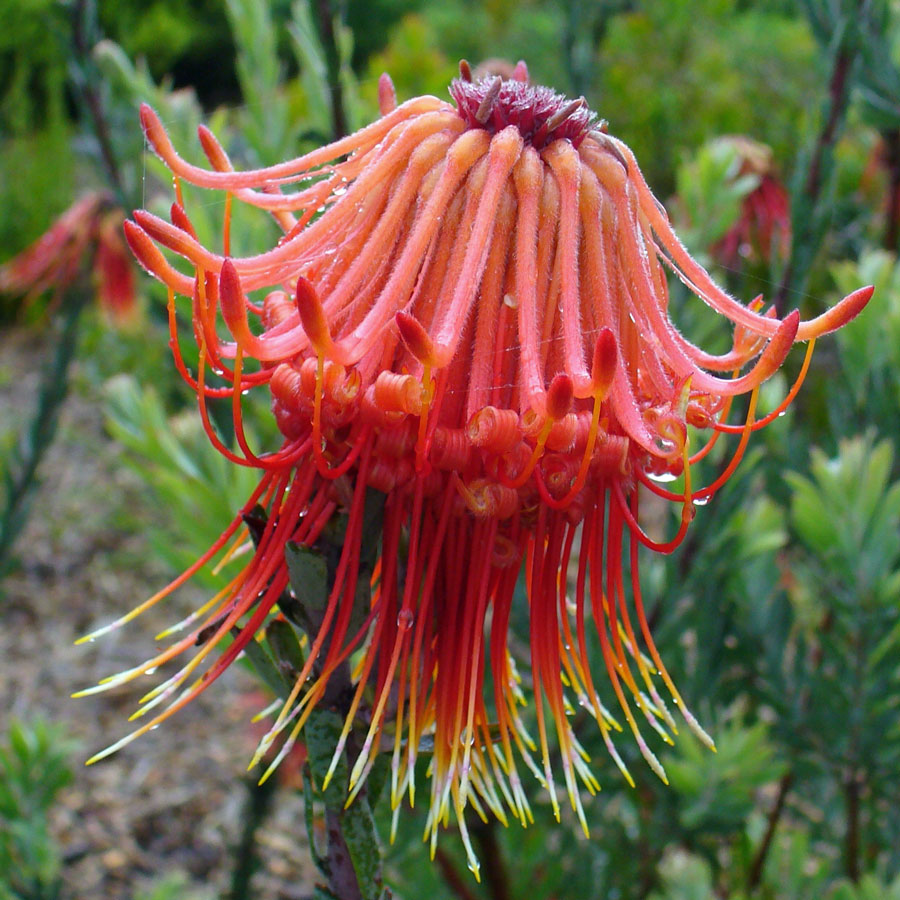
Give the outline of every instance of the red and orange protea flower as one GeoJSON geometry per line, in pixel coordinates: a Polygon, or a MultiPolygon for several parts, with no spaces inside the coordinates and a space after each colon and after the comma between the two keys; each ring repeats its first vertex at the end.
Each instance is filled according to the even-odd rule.
{"type": "MultiPolygon", "coordinates": [[[[189,618],[190,633],[145,663],[100,686],[112,687],[186,653],[192,658],[144,699],[161,712],[98,759],[155,726],[212,684],[277,612],[278,597],[291,588],[283,550],[289,541],[312,547],[337,509],[347,512],[346,538],[323,619],[295,685],[260,748],[259,757],[282,735],[281,756],[293,745],[336,668],[354,654],[356,685],[336,760],[367,695],[370,708],[350,780],[351,796],[359,790],[378,752],[391,747],[393,801],[414,796],[417,753],[425,738],[433,747],[427,832],[433,845],[452,808],[477,871],[463,816],[467,805],[526,822],[531,815],[519,775],[523,764],[545,785],[559,814],[550,749],[554,731],[567,793],[583,824],[579,782],[592,792],[598,783],[565,715],[570,696],[592,712],[615,764],[632,780],[613,742],[614,731],[630,729],[652,770],[666,777],[641,729],[648,725],[666,740],[678,727],[662,693],[704,743],[713,744],[683,703],[653,644],[641,598],[637,561],[639,545],[668,554],[686,535],[694,503],[712,496],[733,472],[751,434],[789,404],[798,384],[772,415],[755,420],[758,386],[779,368],[792,346],[838,328],[862,310],[872,289],[861,289],[812,321],[743,305],[722,292],[681,246],[627,146],[607,133],[585,104],[529,84],[522,63],[511,78],[472,81],[467,65],[450,88],[455,104],[424,96],[397,106],[390,80],[381,80],[381,119],[334,144],[270,168],[237,172],[209,130],[199,134],[212,169],[195,168],[177,154],[153,110],[141,109],[146,139],[177,177],[273,214],[286,233],[275,248],[254,257],[230,258],[199,243],[179,198],[168,222],[141,210],[125,228],[139,262],[168,287],[176,364],[197,395],[210,438],[230,460],[262,470],[261,481],[242,513],[261,503],[269,513],[251,561],[208,605],[189,618]],[[669,321],[666,268],[736,327],[731,351],[713,356],[687,341],[669,321]],[[532,744],[519,714],[522,693],[507,639],[515,586],[524,571],[530,615],[530,668],[538,738],[532,744]],[[365,496],[369,490],[384,492],[383,533],[365,622],[354,621],[365,496]],[[241,427],[242,394],[267,388],[284,444],[269,454],[251,449],[241,427]],[[641,530],[640,485],[675,503],[681,514],[674,538],[658,542],[641,530]],[[691,475],[693,466],[722,432],[736,434],[735,458],[712,484],[698,489],[691,475]],[[181,362],[175,328],[176,296],[188,297],[201,363],[195,377],[181,362]],[[237,449],[223,446],[207,419],[207,400],[232,398],[237,449]],[[733,397],[750,394],[745,424],[724,423],[733,397]],[[674,494],[659,486],[660,477],[683,475],[683,489],[674,494]],[[688,425],[712,434],[705,447],[691,447],[688,425]],[[602,660],[588,659],[588,628],[598,634],[602,660]],[[175,252],[188,266],[176,269],[160,248],[175,252]],[[216,656],[215,647],[231,632],[236,638],[216,656]],[[600,690],[597,663],[609,681],[600,690]]],[[[101,633],[134,617],[241,538],[240,514],[192,570],[101,633]]]]}
{"type": "Polygon", "coordinates": [[[136,310],[136,298],[133,265],[121,234],[124,214],[120,208],[116,208],[110,195],[99,191],[90,191],[78,198],[52,225],[43,235],[18,255],[0,266],[0,292],[26,296],[26,304],[45,291],[53,289],[55,297],[75,281],[82,266],[89,260],[101,309],[117,323],[123,324],[132,319],[136,310]]]}

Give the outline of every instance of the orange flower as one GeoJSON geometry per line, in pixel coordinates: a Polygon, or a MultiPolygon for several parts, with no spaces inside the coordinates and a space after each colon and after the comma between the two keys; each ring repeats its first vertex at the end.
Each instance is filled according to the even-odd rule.
{"type": "Polygon", "coordinates": [[[121,323],[128,321],[137,310],[133,267],[120,231],[124,217],[121,209],[115,208],[108,194],[96,191],[86,193],[74,202],[41,237],[17,256],[0,266],[0,291],[27,296],[27,302],[52,287],[57,294],[74,282],[86,257],[92,254],[91,264],[100,307],[115,321],[121,323]]]}
{"type": "MultiPolygon", "coordinates": [[[[350,777],[351,798],[359,790],[379,751],[391,747],[393,803],[415,798],[416,758],[426,739],[433,744],[427,836],[433,847],[452,807],[475,871],[464,814],[467,805],[526,823],[532,817],[519,775],[523,764],[546,788],[560,815],[549,747],[554,731],[567,794],[586,831],[578,783],[593,792],[598,784],[565,714],[571,698],[592,712],[616,766],[632,781],[612,737],[627,727],[653,771],[666,777],[641,727],[670,742],[678,727],[662,692],[706,745],[713,743],[687,709],[656,651],[642,605],[637,563],[639,544],[669,554],[685,536],[695,502],[712,496],[734,470],[752,431],[776,417],[754,420],[758,387],[779,368],[793,344],[837,329],[863,309],[872,289],[862,289],[810,322],[743,305],[722,292],[680,244],[627,146],[607,133],[585,105],[528,83],[523,63],[508,81],[496,76],[473,82],[466,64],[451,89],[455,105],[427,96],[397,106],[390,80],[381,81],[382,118],[352,136],[268,169],[237,172],[208,130],[199,133],[212,170],[193,167],[178,156],[153,110],[141,109],[145,136],[176,177],[269,212],[286,231],[276,247],[255,257],[235,258],[220,254],[198,243],[178,193],[170,223],[141,210],[126,226],[126,238],[143,266],[168,286],[176,365],[196,391],[210,438],[229,459],[264,470],[260,484],[242,512],[262,503],[269,515],[249,565],[189,621],[190,633],[147,662],[91,690],[110,688],[193,650],[192,659],[146,696],[143,710],[169,704],[145,725],[94,758],[101,758],[158,724],[209,686],[264,627],[290,583],[283,553],[288,541],[313,547],[337,508],[348,512],[346,536],[322,622],[296,683],[256,758],[286,733],[279,758],[289,751],[336,669],[354,653],[356,685],[336,761],[365,697],[372,699],[366,733],[350,777]],[[716,357],[687,342],[668,320],[666,267],[736,327],[732,350],[716,357]],[[524,570],[530,616],[530,668],[538,737],[533,743],[519,714],[523,693],[507,640],[515,587],[524,570]],[[364,501],[368,490],[385,493],[381,546],[365,622],[350,618],[357,594],[364,501]],[[270,455],[250,448],[241,428],[241,395],[267,386],[284,443],[270,455]],[[673,539],[655,542],[638,525],[641,484],[678,505],[681,522],[673,539]],[[723,431],[740,435],[732,463],[710,486],[696,488],[690,469],[723,431]],[[189,297],[201,365],[195,378],[180,360],[175,323],[175,296],[189,297]],[[223,446],[208,421],[206,401],[215,395],[232,397],[237,450],[223,446]],[[746,423],[724,424],[731,399],[750,394],[746,423]],[[712,433],[706,448],[690,447],[688,424],[712,433]],[[588,659],[588,628],[599,636],[601,660],[588,659]],[[671,494],[656,482],[683,474],[683,491],[671,494]],[[160,245],[187,261],[188,274],[170,265],[160,245]],[[235,640],[215,658],[212,651],[231,631],[235,640]],[[598,661],[610,684],[595,681],[598,661]],[[220,337],[220,315],[231,338],[220,337]]],[[[91,637],[130,620],[242,537],[240,514],[195,567],[129,614],[91,637]]]]}

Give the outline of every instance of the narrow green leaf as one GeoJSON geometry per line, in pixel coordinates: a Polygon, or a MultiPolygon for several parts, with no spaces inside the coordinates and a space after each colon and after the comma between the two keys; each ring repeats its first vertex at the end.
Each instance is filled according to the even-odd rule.
{"type": "Polygon", "coordinates": [[[322,791],[322,784],[331,765],[342,729],[343,723],[338,713],[328,710],[316,710],[310,717],[305,727],[304,732],[311,772],[316,788],[321,791],[327,806],[332,809],[340,809],[346,800],[348,776],[347,760],[342,755],[337,763],[334,774],[326,789],[322,791]]]}
{"type": "Polygon", "coordinates": [[[288,622],[280,620],[273,620],[266,628],[266,639],[275,662],[284,677],[294,680],[303,667],[305,661],[304,654],[295,630],[288,622]]]}
{"type": "Polygon", "coordinates": [[[314,621],[324,613],[329,593],[327,564],[323,555],[312,548],[289,541],[285,547],[285,555],[292,589],[295,595],[306,610],[310,619],[314,621]]]}
{"type": "Polygon", "coordinates": [[[368,801],[372,808],[376,805],[390,773],[391,763],[391,758],[389,754],[385,753],[378,753],[376,757],[371,769],[366,779],[366,793],[368,801]]]}
{"type": "Polygon", "coordinates": [[[359,796],[343,813],[341,818],[343,835],[351,856],[363,900],[377,900],[381,892],[381,860],[378,840],[374,821],[369,803],[364,796],[359,796]]]}
{"type": "Polygon", "coordinates": [[[326,863],[319,853],[316,843],[314,808],[315,802],[312,787],[312,777],[310,767],[306,766],[304,773],[303,782],[304,806],[304,815],[310,852],[314,863],[319,871],[327,877],[328,873],[326,863]]]}
{"type": "Polygon", "coordinates": [[[283,696],[286,687],[290,688],[293,683],[279,668],[267,647],[252,638],[245,647],[244,651],[257,673],[276,696],[283,696]]]}

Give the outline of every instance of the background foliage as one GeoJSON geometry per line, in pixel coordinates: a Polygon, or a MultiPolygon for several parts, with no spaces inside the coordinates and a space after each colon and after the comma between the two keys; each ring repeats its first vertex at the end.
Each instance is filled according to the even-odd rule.
{"type": "MultiPolygon", "coordinates": [[[[273,162],[374,116],[377,76],[388,69],[402,98],[427,91],[443,96],[458,59],[527,58],[534,79],[587,100],[634,149],[656,194],[668,200],[692,250],[736,293],[817,311],[863,283],[877,286],[866,315],[820,346],[799,401],[757,438],[737,477],[698,515],[685,547],[670,558],[646,558],[646,599],[662,654],[718,744],[714,757],[686,737],[663,759],[673,783],[665,789],[623,744],[638,783],[633,791],[601,761],[603,792],[587,805],[591,841],[567,818],[555,828],[549,807],[535,790],[536,825],[526,831],[472,823],[486,878],[479,887],[469,877],[454,837],[448,835],[432,864],[420,842],[423,811],[405,812],[381,873],[367,863],[367,878],[406,898],[640,897],[655,900],[900,899],[900,458],[897,426],[900,396],[900,16],[888,2],[705,0],[700,2],[539,0],[379,0],[324,4],[315,0],[124,0],[114,3],[15,0],[0,7],[0,261],[22,250],[86,187],[107,187],[123,206],[165,210],[170,198],[165,170],[144,151],[135,108],[144,99],[156,106],[180,151],[198,154],[195,126],[208,122],[239,166],[273,162]],[[792,189],[795,240],[791,257],[721,265],[714,248],[759,180],[740,176],[711,139],[739,132],[771,147],[775,174],[792,189]]],[[[138,326],[116,331],[94,310],[85,313],[75,360],[76,390],[104,405],[109,432],[144,485],[142,501],[118,527],[148,532],[153,553],[175,573],[202,550],[249,492],[248,483],[208,446],[167,356],[162,295],[143,279],[138,326]]],[[[50,725],[9,723],[0,767],[0,897],[56,897],[66,877],[46,817],[73,755],[50,725]]],[[[9,329],[46,329],[66,308],[5,297],[0,312],[9,329]]],[[[0,425],[5,504],[32,447],[18,442],[28,420],[0,425]]],[[[270,223],[249,217],[233,225],[237,253],[271,243],[270,223]]],[[[223,210],[198,197],[187,201],[201,240],[215,240],[223,210]]],[[[690,335],[709,334],[709,321],[674,291],[674,317],[690,335]]],[[[586,716],[574,716],[579,738],[598,761],[605,753],[586,716]]],[[[162,898],[198,889],[173,875],[147,896],[162,898]]],[[[376,829],[386,837],[391,812],[372,798],[376,829]]],[[[262,409],[249,425],[263,442],[273,427],[262,409]]],[[[789,383],[779,376],[762,400],[773,407],[789,383]]],[[[312,820],[331,800],[307,795],[312,820]]]]}

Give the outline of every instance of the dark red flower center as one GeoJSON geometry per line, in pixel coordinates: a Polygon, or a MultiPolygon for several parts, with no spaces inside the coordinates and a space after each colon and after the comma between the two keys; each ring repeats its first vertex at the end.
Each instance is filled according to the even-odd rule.
{"type": "Polygon", "coordinates": [[[517,127],[524,140],[539,150],[556,139],[568,139],[576,148],[594,125],[596,114],[590,110],[584,98],[572,100],[548,88],[513,79],[505,80],[498,76],[488,76],[475,81],[456,79],[450,84],[450,92],[457,105],[459,114],[470,128],[482,128],[493,134],[510,125],[517,127]]]}

